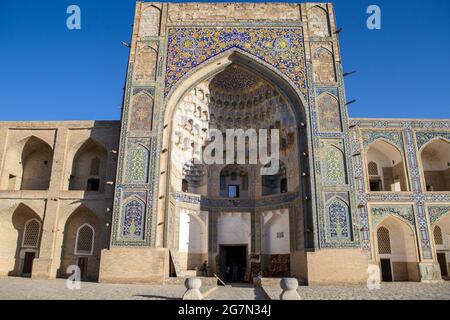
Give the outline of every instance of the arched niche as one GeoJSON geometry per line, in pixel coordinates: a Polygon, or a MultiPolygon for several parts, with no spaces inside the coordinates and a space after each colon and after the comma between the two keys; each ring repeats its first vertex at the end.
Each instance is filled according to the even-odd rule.
{"type": "MultiPolygon", "coordinates": [[[[187,182],[183,177],[182,165],[197,155],[209,143],[207,132],[212,126],[225,128],[244,127],[260,124],[267,129],[292,128],[292,134],[288,132],[283,136],[287,152],[282,151],[281,158],[294,164],[296,168],[289,178],[288,187],[282,189],[304,194],[309,193],[310,187],[309,174],[309,157],[304,156],[308,153],[307,134],[309,130],[308,119],[305,115],[307,105],[300,90],[282,73],[259,59],[239,49],[232,49],[213,58],[193,69],[185,76],[177,82],[167,94],[163,126],[163,142],[162,149],[170,151],[161,154],[159,171],[164,172],[160,180],[159,190],[165,190],[166,195],[183,189],[183,185],[189,189],[187,182]],[[239,81],[231,84],[229,79],[235,79],[234,70],[244,71],[247,80],[256,85],[246,92],[237,92],[229,93],[230,86],[246,85],[239,81]],[[252,110],[252,108],[261,112],[239,114],[238,110],[252,110]],[[257,108],[264,103],[264,108],[257,108]]],[[[207,165],[208,197],[228,197],[226,177],[220,173],[228,164],[207,165]]],[[[249,197],[261,197],[261,176],[257,167],[242,164],[244,176],[236,174],[237,180],[245,180],[245,170],[248,174],[249,197]]],[[[160,210],[166,210],[168,216],[172,215],[173,209],[166,200],[159,202],[160,221],[164,217],[160,210]]],[[[306,217],[311,211],[311,202],[306,201],[301,205],[306,217]]],[[[245,181],[239,181],[239,196],[244,198],[243,189],[245,181]]],[[[214,154],[221,156],[223,151],[214,154]]],[[[224,143],[227,137],[222,136],[224,143]]]]}
{"type": "Polygon", "coordinates": [[[127,199],[123,204],[122,209],[122,213],[120,232],[120,237],[124,240],[142,240],[144,237],[145,218],[146,214],[146,208],[145,201],[138,197],[132,196],[127,199]]]}
{"type": "Polygon", "coordinates": [[[339,197],[334,197],[328,201],[326,205],[327,217],[327,231],[329,239],[333,241],[348,241],[352,240],[352,224],[349,207],[345,201],[339,197]]]}
{"type": "Polygon", "coordinates": [[[40,139],[33,136],[26,143],[22,152],[22,177],[21,190],[46,190],[49,188],[53,161],[53,150],[47,143],[40,139]]]}
{"type": "Polygon", "coordinates": [[[27,205],[21,203],[12,209],[12,213],[7,211],[0,214],[0,274],[12,276],[31,276],[33,264],[33,260],[39,257],[40,241],[42,234],[42,221],[38,214],[27,205]]]}
{"type": "Polygon", "coordinates": [[[382,281],[388,282],[393,281],[420,281],[420,276],[418,266],[418,251],[415,239],[415,232],[409,223],[393,215],[387,215],[374,229],[374,248],[376,258],[380,265],[381,269],[382,281]]]}
{"type": "Polygon", "coordinates": [[[325,132],[342,132],[341,117],[339,107],[339,103],[337,97],[327,92],[320,95],[317,99],[318,115],[318,120],[319,130],[325,132]]]}
{"type": "Polygon", "coordinates": [[[450,210],[449,212],[436,221],[432,226],[432,232],[436,253],[436,257],[437,261],[440,265],[441,275],[444,279],[449,279],[450,271],[450,210]]]}
{"type": "Polygon", "coordinates": [[[179,227],[178,256],[181,267],[185,270],[196,270],[207,258],[208,253],[207,226],[207,212],[199,212],[182,208],[181,207],[179,214],[179,227]]]}
{"type": "Polygon", "coordinates": [[[379,139],[369,145],[366,155],[366,171],[368,172],[369,184],[369,190],[373,192],[388,191],[395,192],[408,191],[409,189],[403,155],[398,148],[389,142],[383,139],[379,139]],[[377,171],[374,170],[376,166],[377,171]]]}
{"type": "Polygon", "coordinates": [[[308,18],[309,34],[312,36],[322,37],[326,37],[330,36],[330,31],[328,19],[328,12],[320,6],[312,6],[308,11],[308,18]]]}
{"type": "Polygon", "coordinates": [[[207,170],[205,165],[201,163],[198,159],[192,159],[184,164],[182,170],[182,185],[181,190],[182,192],[191,193],[202,195],[207,195],[207,170]]]}
{"type": "Polygon", "coordinates": [[[91,138],[89,138],[80,145],[79,145],[72,162],[72,168],[69,180],[69,190],[98,191],[103,192],[105,188],[106,176],[106,172],[108,156],[106,148],[102,144],[91,138]]]}
{"type": "Polygon", "coordinates": [[[249,185],[249,175],[247,171],[244,166],[236,165],[226,165],[220,172],[220,197],[237,198],[244,198],[248,197],[249,185]]]}
{"type": "Polygon", "coordinates": [[[81,205],[72,212],[65,222],[61,221],[64,226],[60,266],[58,272],[58,276],[64,278],[68,277],[67,268],[71,265],[76,265],[80,267],[82,280],[96,281],[98,277],[100,257],[100,255],[102,248],[100,235],[102,233],[100,220],[91,209],[84,205],[81,205]],[[78,241],[80,236],[80,230],[86,226],[92,231],[92,246],[90,251],[78,250],[79,245],[78,241]]]}
{"type": "Polygon", "coordinates": [[[347,184],[347,176],[346,171],[345,156],[342,150],[338,146],[330,144],[331,145],[326,146],[322,153],[323,163],[323,167],[322,171],[323,179],[325,185],[343,185],[347,184]]]}
{"type": "Polygon", "coordinates": [[[146,37],[155,36],[159,35],[160,20],[161,14],[161,10],[153,5],[149,5],[142,9],[140,22],[139,27],[139,33],[142,37],[146,37]]]}
{"type": "Polygon", "coordinates": [[[336,72],[335,68],[334,55],[332,51],[324,47],[320,47],[313,51],[313,73],[314,81],[318,83],[325,84],[330,84],[336,82],[336,72]]]}
{"type": "Polygon", "coordinates": [[[1,187],[4,190],[45,190],[49,189],[53,160],[53,149],[43,140],[35,136],[31,136],[20,141],[8,149],[6,155],[2,174],[1,187]]]}
{"type": "Polygon", "coordinates": [[[267,211],[262,212],[261,217],[261,268],[263,276],[268,277],[282,277],[290,275],[290,257],[291,249],[289,224],[290,226],[289,215],[289,208],[267,211]]]}
{"type": "Polygon", "coordinates": [[[433,192],[446,191],[450,191],[450,142],[447,140],[438,138],[431,141],[424,146],[420,153],[422,167],[421,167],[426,189],[426,191],[433,192]]]}
{"type": "MultiPolygon", "coordinates": [[[[279,161],[279,168],[277,173],[273,175],[265,175],[261,176],[262,196],[274,195],[288,192],[288,182],[286,165],[281,161],[279,161]]],[[[270,165],[269,163],[266,167],[270,165]]]]}

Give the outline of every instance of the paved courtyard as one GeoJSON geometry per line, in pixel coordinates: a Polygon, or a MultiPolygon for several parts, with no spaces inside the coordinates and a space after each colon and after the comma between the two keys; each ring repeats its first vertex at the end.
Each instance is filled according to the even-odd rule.
{"type": "MultiPolygon", "coordinates": [[[[66,288],[66,281],[62,279],[52,280],[34,280],[22,278],[0,278],[0,300],[17,299],[67,299],[71,300],[78,299],[90,300],[94,299],[117,300],[161,300],[180,299],[185,290],[184,285],[168,285],[164,286],[154,285],[102,284],[96,283],[82,283],[81,290],[70,290],[66,288]]],[[[365,286],[321,286],[299,287],[299,293],[304,300],[331,299],[353,300],[358,299],[429,299],[450,300],[450,282],[434,284],[412,283],[384,283],[380,290],[369,291],[365,286]]],[[[230,287],[203,287],[202,291],[207,294],[206,298],[210,300],[259,300],[267,297],[261,289],[245,284],[241,284],[230,287]]],[[[268,296],[273,299],[278,299],[281,289],[272,286],[264,288],[268,296]]]]}
{"type": "MultiPolygon", "coordinates": [[[[299,287],[298,291],[302,299],[307,300],[371,300],[450,300],[450,282],[446,282],[433,284],[424,283],[402,282],[396,282],[392,283],[382,283],[380,290],[370,290],[364,285],[318,286],[305,286],[299,287]]],[[[282,290],[276,287],[265,287],[265,290],[271,299],[279,299],[282,290]]]]}

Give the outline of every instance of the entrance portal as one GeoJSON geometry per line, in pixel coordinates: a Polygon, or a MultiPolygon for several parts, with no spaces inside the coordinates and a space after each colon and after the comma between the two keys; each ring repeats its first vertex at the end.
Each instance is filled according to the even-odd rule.
{"type": "Polygon", "coordinates": [[[247,245],[228,245],[226,246],[220,246],[220,254],[221,268],[224,272],[223,276],[226,282],[242,282],[245,280],[245,276],[247,264],[247,245]]]}

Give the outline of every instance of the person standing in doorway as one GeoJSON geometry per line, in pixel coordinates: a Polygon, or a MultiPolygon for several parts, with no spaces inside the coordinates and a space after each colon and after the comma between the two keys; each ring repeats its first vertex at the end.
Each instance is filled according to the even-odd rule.
{"type": "Polygon", "coordinates": [[[202,265],[201,268],[202,275],[206,277],[207,275],[207,271],[208,265],[207,260],[205,260],[202,265]]]}

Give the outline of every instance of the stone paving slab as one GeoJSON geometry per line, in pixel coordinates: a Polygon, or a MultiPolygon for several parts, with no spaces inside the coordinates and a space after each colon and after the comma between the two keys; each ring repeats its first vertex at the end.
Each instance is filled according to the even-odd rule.
{"type": "MultiPolygon", "coordinates": [[[[39,300],[54,300],[58,299],[65,300],[163,300],[180,299],[186,290],[184,285],[164,285],[126,284],[111,284],[82,282],[80,290],[70,290],[66,288],[66,279],[46,280],[35,280],[20,278],[0,278],[0,300],[28,299],[39,300]]],[[[212,287],[202,287],[203,293],[212,287]]]]}
{"type": "Polygon", "coordinates": [[[243,300],[265,300],[266,297],[262,289],[248,284],[237,284],[239,285],[227,286],[218,286],[216,290],[207,297],[208,300],[232,300],[236,301],[243,300]]]}
{"type": "MultiPolygon", "coordinates": [[[[66,280],[62,279],[50,280],[34,280],[23,278],[6,277],[8,278],[0,278],[0,300],[20,299],[49,300],[59,299],[68,300],[161,300],[180,299],[186,290],[183,285],[156,285],[134,284],[111,284],[83,282],[80,290],[70,290],[66,288],[66,280]]],[[[380,290],[369,290],[363,285],[303,286],[299,287],[298,292],[303,300],[328,300],[332,299],[343,300],[417,300],[421,299],[428,300],[450,300],[450,282],[446,282],[434,284],[398,282],[396,283],[383,283],[380,290]]],[[[215,287],[205,286],[201,288],[202,293],[210,292],[206,300],[261,300],[266,298],[265,294],[274,299],[278,299],[281,292],[280,286],[264,286],[264,290],[248,284],[239,284],[231,286],[219,286],[212,290],[215,287]]]]}
{"type": "MultiPolygon", "coordinates": [[[[297,291],[303,300],[450,300],[450,282],[437,283],[433,284],[429,283],[395,282],[393,283],[382,283],[380,290],[369,290],[367,286],[361,285],[307,286],[300,286],[297,291]]],[[[270,299],[277,300],[282,292],[280,286],[264,286],[263,288],[270,299]]]]}

